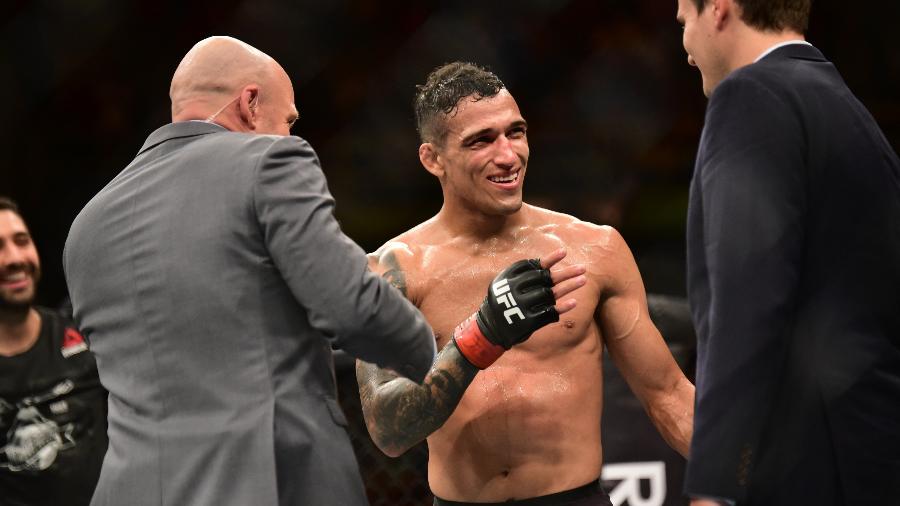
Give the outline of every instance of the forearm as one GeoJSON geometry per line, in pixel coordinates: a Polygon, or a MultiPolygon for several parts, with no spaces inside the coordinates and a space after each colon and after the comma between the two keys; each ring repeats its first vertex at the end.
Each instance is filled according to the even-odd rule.
{"type": "Polygon", "coordinates": [[[669,390],[658,395],[654,401],[648,404],[647,412],[660,434],[669,445],[684,457],[688,458],[693,426],[694,402],[695,391],[694,386],[685,377],[681,377],[669,390]]]}
{"type": "Polygon", "coordinates": [[[719,500],[703,498],[695,498],[697,497],[691,499],[690,506],[734,506],[735,501],[729,500],[719,500]]]}
{"type": "Polygon", "coordinates": [[[424,439],[443,425],[456,408],[468,386],[479,370],[466,360],[451,340],[440,352],[421,385],[404,378],[397,377],[378,384],[377,375],[384,375],[383,371],[373,371],[374,366],[360,362],[357,371],[360,384],[361,401],[368,430],[374,442],[387,455],[398,456],[424,439]]]}

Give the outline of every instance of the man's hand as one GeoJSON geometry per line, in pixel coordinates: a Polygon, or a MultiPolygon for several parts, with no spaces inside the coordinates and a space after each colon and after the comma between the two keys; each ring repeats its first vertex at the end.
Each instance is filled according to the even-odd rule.
{"type": "Polygon", "coordinates": [[[575,299],[570,299],[558,304],[557,299],[586,284],[585,269],[582,265],[570,266],[551,271],[551,267],[567,255],[563,248],[548,256],[542,261],[536,259],[517,261],[499,273],[492,282],[480,309],[454,331],[453,339],[457,347],[467,360],[480,369],[486,368],[511,347],[528,339],[533,332],[548,324],[559,320],[559,315],[575,308],[575,299]]]}

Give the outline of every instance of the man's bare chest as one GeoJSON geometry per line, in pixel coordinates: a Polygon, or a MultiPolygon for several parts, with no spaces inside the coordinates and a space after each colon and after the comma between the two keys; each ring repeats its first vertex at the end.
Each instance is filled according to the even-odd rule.
{"type": "MultiPolygon", "coordinates": [[[[410,281],[411,296],[434,330],[440,348],[447,343],[457,325],[476,312],[487,294],[488,287],[498,272],[521,257],[510,258],[470,259],[432,265],[428,272],[423,272],[410,281]]],[[[588,338],[597,339],[596,326],[594,322],[594,313],[598,298],[593,285],[589,285],[573,292],[565,298],[575,298],[579,305],[573,310],[561,316],[560,321],[537,332],[525,343],[517,347],[521,352],[531,349],[564,349],[575,345],[588,338]]]]}

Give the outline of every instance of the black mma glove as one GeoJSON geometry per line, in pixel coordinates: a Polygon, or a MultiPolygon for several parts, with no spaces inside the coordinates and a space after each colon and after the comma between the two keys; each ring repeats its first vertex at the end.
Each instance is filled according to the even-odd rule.
{"type": "Polygon", "coordinates": [[[551,289],[553,284],[549,270],[541,268],[539,259],[517,261],[502,271],[494,278],[478,311],[457,328],[453,336],[456,346],[469,362],[481,369],[486,368],[511,347],[528,339],[533,332],[548,324],[559,321],[559,316],[554,306],[556,302],[551,289]]]}

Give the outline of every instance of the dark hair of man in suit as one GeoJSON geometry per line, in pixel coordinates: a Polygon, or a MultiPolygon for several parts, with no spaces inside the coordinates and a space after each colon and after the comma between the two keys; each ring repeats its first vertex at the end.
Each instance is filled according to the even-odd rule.
{"type": "MultiPolygon", "coordinates": [[[[808,22],[811,8],[812,0],[734,0],[741,8],[741,18],[747,25],[760,30],[780,31],[790,29],[800,33],[805,33],[808,27],[808,22]]],[[[702,12],[706,6],[712,0],[693,0],[696,5],[698,12],[702,12]]]]}
{"type": "Polygon", "coordinates": [[[424,85],[417,85],[417,91],[414,101],[414,108],[417,124],[417,130],[423,142],[442,143],[447,132],[445,118],[454,114],[461,99],[472,96],[476,100],[496,96],[505,86],[498,76],[483,67],[468,62],[454,62],[439,67],[429,74],[424,85]]]}
{"type": "Polygon", "coordinates": [[[678,0],[676,19],[683,28],[682,42],[688,55],[688,63],[701,71],[703,93],[709,97],[721,81],[735,70],[752,63],[768,49],[778,44],[805,39],[803,31],[806,25],[811,0],[708,0],[678,0]],[[706,7],[698,11],[698,4],[706,7]]]}
{"type": "Polygon", "coordinates": [[[7,197],[0,196],[0,211],[4,210],[8,210],[13,212],[21,218],[21,213],[18,206],[15,201],[7,197]]]}

